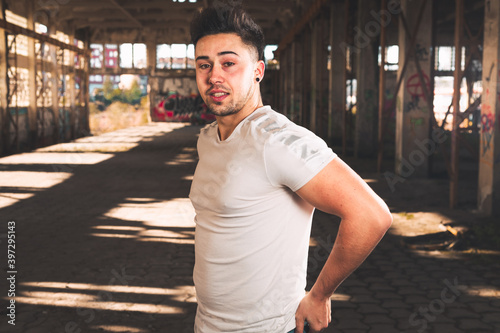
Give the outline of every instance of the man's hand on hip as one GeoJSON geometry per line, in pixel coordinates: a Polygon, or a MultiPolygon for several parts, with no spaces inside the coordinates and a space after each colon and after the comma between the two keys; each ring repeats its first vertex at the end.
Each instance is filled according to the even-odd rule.
{"type": "Polygon", "coordinates": [[[308,333],[316,333],[328,327],[328,326],[331,321],[331,301],[329,297],[323,299],[315,297],[312,293],[308,293],[302,300],[299,305],[295,315],[296,323],[295,333],[303,333],[304,324],[307,320],[310,329],[308,333]]]}

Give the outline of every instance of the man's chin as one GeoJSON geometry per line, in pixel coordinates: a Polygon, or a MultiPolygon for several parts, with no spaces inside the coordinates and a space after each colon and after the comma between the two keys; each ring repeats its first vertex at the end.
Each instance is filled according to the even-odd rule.
{"type": "Polygon", "coordinates": [[[225,108],[209,107],[210,112],[216,116],[221,117],[223,117],[235,114],[239,111],[233,108],[225,108]]]}

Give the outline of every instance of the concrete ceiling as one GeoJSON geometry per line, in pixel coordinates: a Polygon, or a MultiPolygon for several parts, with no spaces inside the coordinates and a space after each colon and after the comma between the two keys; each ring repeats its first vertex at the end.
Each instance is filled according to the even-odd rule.
{"type": "MultiPolygon", "coordinates": [[[[88,36],[92,42],[107,43],[141,42],[154,41],[158,43],[190,43],[189,24],[195,12],[215,3],[227,2],[240,3],[263,28],[267,44],[278,44],[307,11],[318,0],[197,0],[193,3],[188,0],[6,0],[7,8],[25,17],[26,2],[35,4],[35,20],[46,25],[54,25],[57,30],[68,31],[75,30],[77,37],[88,36]]],[[[439,45],[453,44],[455,0],[428,0],[434,3],[436,20],[436,40],[439,45]]],[[[477,35],[482,27],[485,0],[465,0],[465,20],[473,35],[477,35]]],[[[356,19],[358,0],[350,0],[349,30],[353,31],[353,24],[356,19]]],[[[393,21],[387,34],[390,41],[397,42],[397,21],[393,21]]],[[[319,11],[327,18],[328,11],[319,11]]],[[[342,2],[345,0],[330,0],[342,2]]]]}
{"type": "MultiPolygon", "coordinates": [[[[39,13],[47,13],[51,22],[57,22],[59,30],[72,26],[77,30],[89,30],[93,42],[110,42],[110,38],[115,42],[142,42],[152,38],[159,43],[186,43],[190,42],[189,31],[189,24],[195,12],[215,2],[223,2],[219,0],[198,0],[194,3],[187,0],[144,0],[44,0],[35,2],[35,11],[39,13]]],[[[232,0],[233,3],[240,3],[264,29],[266,39],[269,44],[278,43],[291,24],[295,15],[316,0],[232,0]]]]}

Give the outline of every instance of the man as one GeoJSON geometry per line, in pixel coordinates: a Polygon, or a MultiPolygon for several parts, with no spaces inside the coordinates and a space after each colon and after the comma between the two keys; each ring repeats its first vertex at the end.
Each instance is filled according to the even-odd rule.
{"type": "Polygon", "coordinates": [[[199,91],[207,106],[216,115],[216,121],[201,130],[198,145],[199,160],[191,187],[190,198],[196,211],[195,254],[194,279],[198,303],[195,327],[196,333],[225,332],[285,333],[290,332],[302,333],[307,325],[310,333],[318,332],[327,327],[331,320],[330,297],[343,280],[359,266],[380,240],[393,221],[385,203],[368,187],[366,183],[332,152],[322,140],[309,131],[292,123],[284,116],[263,105],[259,85],[264,76],[265,66],[263,60],[264,38],[261,30],[240,7],[207,8],[192,21],[191,34],[195,46],[196,78],[199,91]],[[310,292],[305,296],[307,259],[312,217],[314,207],[342,218],[338,235],[328,260],[310,292]]]}

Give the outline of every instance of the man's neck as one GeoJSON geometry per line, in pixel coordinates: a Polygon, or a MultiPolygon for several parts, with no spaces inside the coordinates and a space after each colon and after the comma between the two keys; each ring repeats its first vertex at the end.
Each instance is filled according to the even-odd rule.
{"type": "Polygon", "coordinates": [[[251,114],[257,109],[263,106],[262,100],[260,98],[257,104],[256,102],[254,105],[246,107],[234,114],[226,116],[216,116],[218,126],[219,136],[220,140],[223,141],[227,139],[238,125],[242,121],[251,114]]]}

